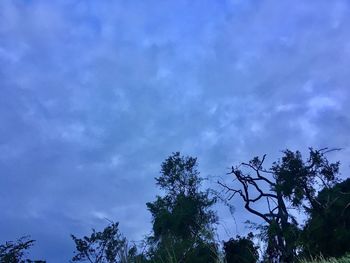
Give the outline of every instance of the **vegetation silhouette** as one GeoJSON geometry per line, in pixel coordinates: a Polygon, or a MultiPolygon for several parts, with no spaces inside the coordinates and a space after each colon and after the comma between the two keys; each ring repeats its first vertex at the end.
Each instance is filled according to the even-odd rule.
{"type": "Polygon", "coordinates": [[[262,158],[256,157],[247,163],[244,162],[234,168],[233,165],[229,173],[239,184],[232,186],[220,181],[217,182],[225,191],[226,200],[231,200],[235,195],[240,197],[246,210],[262,219],[265,223],[258,228],[262,231],[262,236],[267,245],[266,253],[265,257],[267,261],[290,262],[294,262],[298,251],[303,244],[299,244],[301,231],[297,221],[290,210],[296,208],[300,210],[310,211],[312,210],[321,212],[324,208],[317,200],[316,195],[322,188],[331,186],[338,182],[339,162],[330,163],[326,157],[327,152],[328,153],[339,149],[325,149],[315,150],[310,147],[308,159],[303,160],[300,152],[287,150],[283,151],[283,158],[273,163],[272,168],[264,168],[265,154],[262,158]],[[262,201],[266,203],[262,206],[255,205],[262,201]]]}
{"type": "Polygon", "coordinates": [[[35,241],[36,240],[30,239],[30,236],[24,236],[14,241],[8,241],[3,244],[0,245],[0,262],[3,263],[26,263],[24,262],[31,263],[29,262],[38,263],[43,263],[46,261],[38,260],[32,260],[27,258],[28,250],[34,245],[35,241]]]}
{"type": "MultiPolygon", "coordinates": [[[[350,178],[344,181],[339,178],[339,162],[330,162],[327,158],[327,154],[340,149],[325,149],[315,150],[310,147],[308,157],[304,159],[299,151],[284,150],[281,158],[272,164],[270,168],[265,168],[266,154],[260,158],[256,157],[231,168],[228,174],[234,181],[222,180],[217,182],[222,191],[218,197],[231,207],[230,201],[237,195],[242,202],[242,206],[250,213],[261,219],[263,223],[258,224],[246,221],[247,225],[257,231],[245,237],[237,236],[221,243],[214,240],[218,218],[213,208],[218,198],[212,197],[210,189],[204,189],[198,167],[197,159],[189,156],[183,156],[178,152],[172,153],[161,165],[160,176],[155,178],[156,184],[162,192],[154,201],[145,204],[152,217],[152,232],[143,241],[143,247],[131,245],[119,230],[119,223],[110,222],[102,231],[93,230],[90,234],[81,238],[71,235],[76,248],[70,262],[111,263],[219,263],[227,262],[254,263],[259,261],[258,246],[253,242],[260,238],[265,246],[264,254],[260,256],[261,262],[300,262],[320,256],[324,258],[335,257],[342,258],[339,262],[347,261],[346,253],[350,253],[350,178]],[[292,210],[297,210],[306,217],[305,225],[300,223],[292,210]]],[[[0,245],[0,263],[46,262],[38,260],[34,261],[28,258],[28,251],[33,245],[35,241],[26,236],[14,241],[10,241],[0,245]]]]}
{"type": "Polygon", "coordinates": [[[152,229],[153,233],[148,240],[150,247],[150,251],[149,255],[153,262],[162,262],[170,255],[178,262],[215,262],[217,258],[217,247],[214,241],[214,230],[213,226],[217,221],[217,216],[210,208],[215,203],[215,199],[209,197],[209,190],[201,191],[200,188],[202,180],[197,169],[197,159],[192,157],[182,157],[178,151],[167,158],[161,165],[161,175],[156,178],[156,184],[165,192],[164,196],[157,196],[155,201],[151,203],[147,203],[147,207],[152,215],[152,229]]]}
{"type": "Polygon", "coordinates": [[[253,240],[252,240],[254,236],[253,233],[249,233],[246,237],[242,237],[238,235],[237,234],[236,238],[232,238],[226,242],[224,242],[223,248],[225,253],[225,257],[226,263],[234,263],[238,262],[245,263],[253,263],[257,262],[259,258],[258,247],[254,244],[253,240]]]}
{"type": "Polygon", "coordinates": [[[90,236],[85,236],[82,238],[78,238],[72,234],[71,236],[75,244],[76,248],[72,262],[85,262],[87,261],[91,263],[125,263],[130,262],[135,255],[136,251],[136,247],[129,248],[128,243],[125,237],[123,237],[118,228],[119,223],[111,223],[102,231],[97,231],[93,228],[90,236]]]}
{"type": "Polygon", "coordinates": [[[332,187],[326,187],[319,193],[316,199],[317,203],[324,209],[320,210],[310,209],[308,212],[309,218],[303,231],[303,236],[304,252],[305,256],[317,256],[321,254],[326,257],[341,257],[350,251],[350,179],[345,180],[345,181],[338,183],[332,187]]]}

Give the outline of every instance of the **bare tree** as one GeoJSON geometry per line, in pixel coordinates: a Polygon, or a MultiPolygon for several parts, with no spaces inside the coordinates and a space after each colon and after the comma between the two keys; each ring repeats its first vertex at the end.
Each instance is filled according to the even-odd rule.
{"type": "Polygon", "coordinates": [[[247,163],[242,163],[234,168],[232,165],[229,175],[233,176],[234,180],[239,182],[238,187],[233,187],[224,182],[218,181],[225,194],[224,199],[228,201],[237,195],[243,200],[245,209],[251,213],[261,218],[265,223],[265,228],[268,245],[267,250],[270,260],[274,259],[281,262],[292,262],[296,253],[298,234],[297,222],[290,212],[290,208],[299,208],[308,209],[311,207],[316,209],[318,205],[315,197],[318,189],[317,185],[325,187],[337,182],[336,176],[339,170],[339,162],[335,163],[329,163],[324,154],[338,149],[328,149],[314,150],[310,147],[310,154],[308,159],[304,162],[299,151],[294,152],[286,150],[282,159],[274,163],[270,169],[265,169],[263,165],[266,158],[266,154],[261,158],[256,157],[247,163]],[[265,207],[256,209],[253,205],[261,201],[265,201],[265,207]]]}

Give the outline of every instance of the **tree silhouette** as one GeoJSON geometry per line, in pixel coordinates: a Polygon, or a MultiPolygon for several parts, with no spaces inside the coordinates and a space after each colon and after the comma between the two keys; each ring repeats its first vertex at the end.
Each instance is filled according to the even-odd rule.
{"type": "Polygon", "coordinates": [[[290,212],[290,208],[296,208],[308,210],[312,208],[318,211],[322,210],[321,204],[317,201],[316,196],[317,192],[323,187],[333,185],[337,182],[337,175],[339,171],[339,162],[334,163],[330,163],[325,156],[328,152],[333,151],[338,149],[328,149],[314,150],[310,147],[308,160],[304,161],[299,151],[294,152],[289,150],[284,150],[282,159],[274,163],[270,170],[263,167],[266,155],[261,158],[256,157],[247,163],[242,163],[236,167],[232,167],[229,173],[239,184],[239,186],[232,186],[220,181],[218,182],[222,187],[226,194],[226,200],[230,200],[237,195],[243,200],[245,209],[251,213],[263,219],[266,225],[263,227],[267,244],[267,253],[270,261],[277,259],[283,262],[293,262],[296,254],[297,244],[300,233],[297,222],[290,212]],[[257,207],[256,204],[264,200],[266,205],[257,207]]]}
{"type": "Polygon", "coordinates": [[[227,263],[234,263],[238,262],[245,263],[255,263],[257,262],[259,258],[258,247],[254,245],[253,240],[252,242],[253,234],[249,233],[247,237],[242,237],[238,236],[237,235],[235,239],[231,238],[229,241],[225,242],[223,247],[225,254],[225,258],[227,263]]]}
{"type": "Polygon", "coordinates": [[[311,209],[309,212],[310,217],[305,226],[303,233],[304,255],[309,256],[317,256],[321,254],[326,257],[341,257],[346,253],[350,252],[350,179],[337,184],[333,187],[325,188],[318,194],[316,200],[319,205],[323,207],[322,211],[315,209],[311,209]]]}
{"type": "Polygon", "coordinates": [[[103,230],[104,231],[98,232],[93,228],[90,236],[85,236],[82,238],[78,238],[73,235],[70,235],[75,243],[76,249],[74,257],[72,258],[72,262],[79,262],[102,263],[124,263],[129,262],[131,257],[135,254],[136,250],[133,246],[130,250],[128,247],[126,238],[121,235],[118,228],[119,223],[112,223],[103,230]]]}
{"type": "Polygon", "coordinates": [[[14,242],[12,241],[8,241],[4,244],[0,244],[0,262],[9,263],[19,263],[30,262],[43,263],[46,261],[38,260],[34,260],[34,261],[27,258],[26,259],[27,250],[34,245],[35,241],[36,240],[31,240],[29,236],[25,236],[18,239],[14,242]]]}
{"type": "Polygon", "coordinates": [[[165,193],[164,197],[157,196],[156,201],[147,204],[148,210],[152,213],[153,233],[149,240],[151,245],[151,257],[155,262],[168,261],[164,259],[171,257],[178,262],[213,262],[216,256],[216,246],[213,242],[213,229],[212,224],[216,222],[216,214],[209,208],[214,204],[215,200],[210,198],[208,191],[200,191],[201,180],[200,175],[197,169],[197,162],[196,158],[188,157],[182,157],[178,151],[166,159],[161,166],[161,176],[156,179],[156,183],[165,193]]]}

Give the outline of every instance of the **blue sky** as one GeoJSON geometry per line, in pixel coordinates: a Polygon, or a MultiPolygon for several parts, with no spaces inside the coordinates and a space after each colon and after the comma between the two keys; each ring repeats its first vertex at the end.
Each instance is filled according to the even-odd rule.
{"type": "MultiPolygon", "coordinates": [[[[161,162],[174,151],[198,157],[201,173],[214,182],[218,176],[224,176],[230,165],[267,153],[270,162],[274,161],[285,148],[306,152],[308,147],[344,147],[343,151],[335,153],[330,157],[342,161],[343,177],[349,169],[350,119],[350,5],[347,0],[319,1],[287,0],[283,1],[253,0],[210,1],[205,0],[149,1],[76,1],[2,0],[0,4],[0,198],[0,241],[11,240],[28,233],[38,241],[32,253],[53,262],[65,262],[72,256],[73,246],[69,234],[86,235],[92,227],[99,229],[106,225],[105,217],[120,222],[121,231],[131,240],[139,240],[150,231],[150,216],[144,203],[153,200],[158,191],[154,184],[154,177],[158,175],[161,162]]],[[[222,240],[237,234],[232,218],[223,207],[218,207],[221,217],[219,229],[222,240]]],[[[247,216],[236,199],[236,221],[240,224],[247,216]]]]}

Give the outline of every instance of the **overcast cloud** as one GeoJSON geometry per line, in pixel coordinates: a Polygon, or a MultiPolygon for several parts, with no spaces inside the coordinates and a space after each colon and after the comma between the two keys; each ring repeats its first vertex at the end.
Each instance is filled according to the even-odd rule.
{"type": "MultiPolygon", "coordinates": [[[[228,166],[268,152],[269,161],[275,160],[285,148],[305,150],[309,147],[344,147],[343,151],[333,154],[332,158],[342,160],[343,173],[349,169],[350,137],[350,5],[348,0],[288,1],[225,0],[221,1],[194,0],[158,1],[77,1],[1,0],[0,8],[0,241],[11,240],[28,233],[37,241],[32,254],[52,262],[65,262],[72,256],[73,244],[69,236],[87,234],[92,227],[100,229],[106,225],[105,217],[120,222],[121,231],[131,240],[139,240],[150,231],[150,216],[144,203],[154,200],[157,190],[154,184],[161,162],[172,152],[177,151],[198,157],[201,173],[215,181],[216,176],[224,176],[228,166]]],[[[230,235],[237,234],[225,209],[220,207],[222,229],[228,225],[230,235]]],[[[247,219],[237,199],[236,206],[236,220],[238,224],[247,219]]],[[[229,239],[223,233],[221,239],[229,239]]]]}

